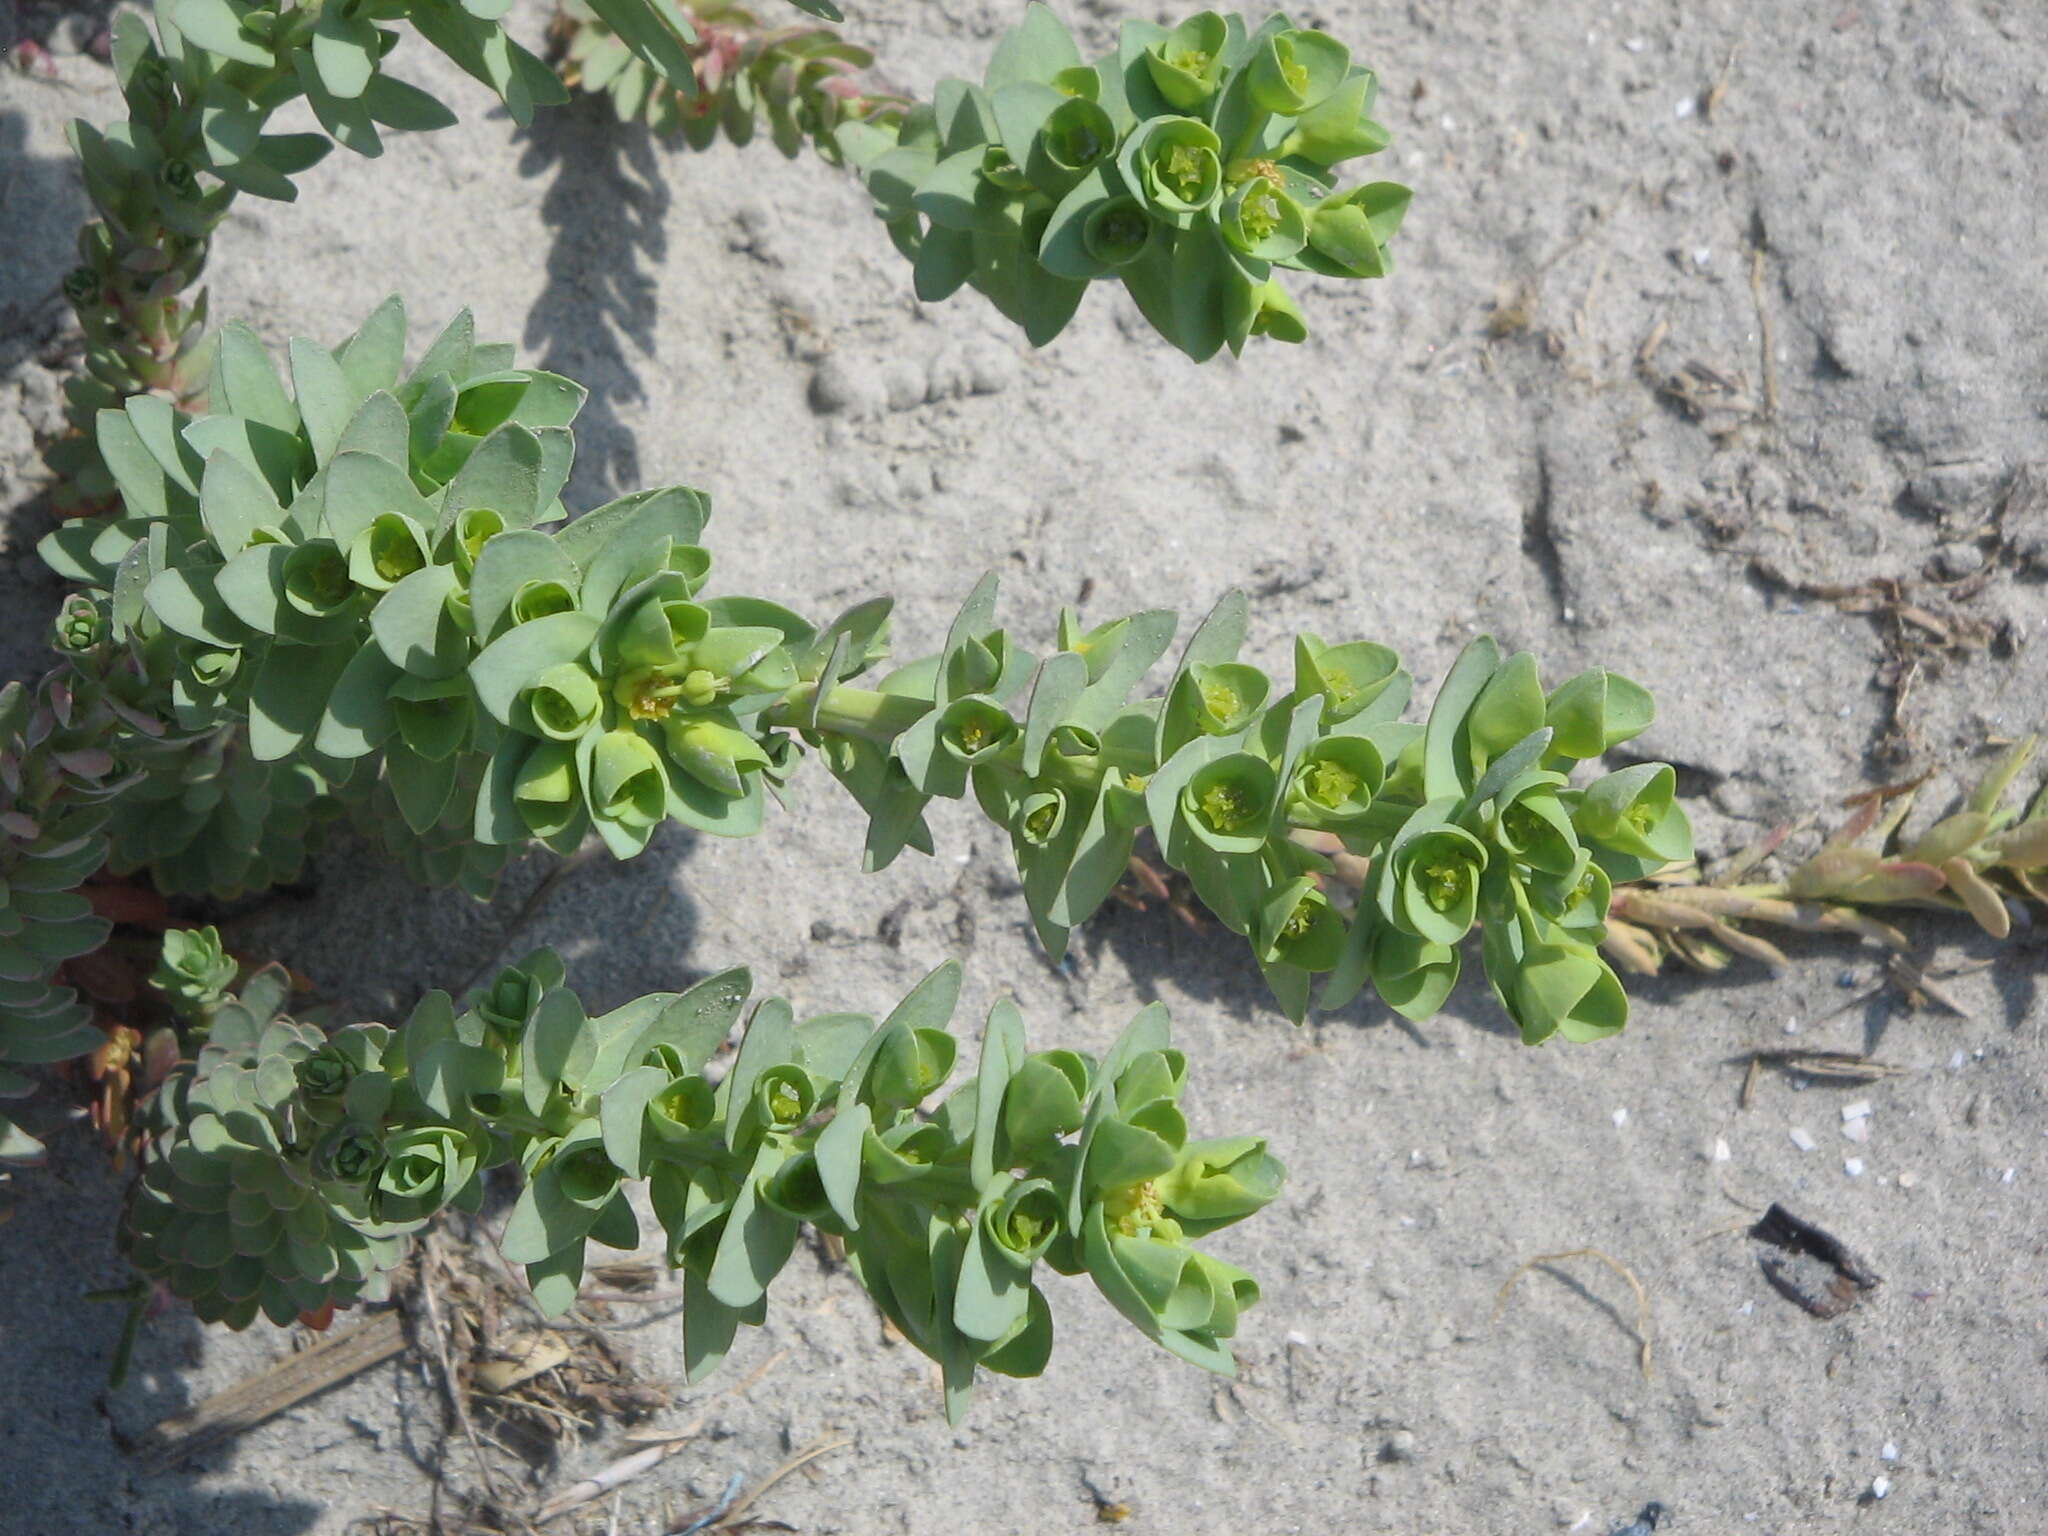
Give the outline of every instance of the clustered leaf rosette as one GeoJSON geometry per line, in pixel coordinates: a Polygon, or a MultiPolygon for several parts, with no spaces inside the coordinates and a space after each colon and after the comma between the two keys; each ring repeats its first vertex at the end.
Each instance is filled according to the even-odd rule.
{"type": "Polygon", "coordinates": [[[1093,281],[1120,279],[1153,328],[1198,362],[1259,335],[1299,343],[1308,327],[1277,271],[1284,269],[1347,278],[1382,278],[1411,193],[1391,181],[1338,188],[1334,167],[1388,146],[1387,131],[1371,117],[1377,80],[1338,40],[1275,14],[1254,28],[1242,15],[1204,11],[1169,29],[1139,19],[1124,22],[1116,51],[1090,62],[1048,7],[1034,3],[993,54],[981,84],[949,78],[898,123],[854,122],[839,129],[840,145],[862,176],[896,244],[913,263],[918,297],[933,303],[971,285],[1041,346],[1060,334],[1093,281]]]}
{"type": "Polygon", "coordinates": [[[1588,671],[1546,694],[1527,653],[1503,660],[1490,639],[1474,642],[1440,691],[1425,725],[1402,721],[1412,681],[1387,647],[1299,637],[1290,690],[1239,659],[1248,617],[1243,593],[1230,593],[1191,637],[1162,696],[1132,701],[1131,689],[1166,652],[1176,624],[1168,611],[1138,613],[1087,629],[1064,612],[1053,652],[1033,658],[995,626],[992,576],[969,598],[940,653],[886,675],[873,690],[809,685],[770,718],[803,729],[871,817],[866,858],[878,868],[906,847],[931,848],[922,812],[931,799],[972,796],[1007,833],[1038,935],[1055,958],[1116,885],[1145,829],[1223,925],[1246,938],[1281,1007],[1300,1020],[1321,977],[1320,1007],[1342,1007],[1370,980],[1388,1005],[1417,1020],[1439,1008],[1458,976],[1461,940],[1479,926],[1489,979],[1528,1040],[1597,1038],[1621,1028],[1627,1001],[1598,951],[1611,885],[1692,857],[1691,836],[1668,765],[1637,764],[1575,787],[1569,773],[1648,727],[1654,707],[1644,690],[1609,671],[1588,671]],[[1371,860],[1371,878],[1352,912],[1333,901],[1317,837],[1371,860]]]}
{"type": "Polygon", "coordinates": [[[440,1139],[415,1104],[390,1102],[399,1082],[383,1067],[393,1033],[383,1025],[356,1025],[329,1040],[318,1027],[280,1016],[288,985],[279,970],[269,967],[215,1011],[207,1040],[194,1060],[180,1064],[151,1099],[144,1114],[140,1177],[133,1186],[118,1235],[122,1250],[139,1271],[190,1302],[201,1319],[241,1328],[261,1315],[282,1326],[303,1313],[387,1297],[391,1272],[406,1255],[409,1237],[432,1211],[459,1198],[473,1206],[481,1193],[482,1144],[460,1128],[444,1127],[440,1139]],[[393,1117],[407,1126],[386,1136],[378,1127],[393,1117]],[[420,1203],[414,1192],[431,1185],[437,1198],[420,1203]]]}
{"type": "Polygon", "coordinates": [[[204,1026],[227,1000],[239,975],[239,963],[226,952],[217,929],[209,925],[200,929],[168,931],[164,936],[159,961],[150,977],[150,984],[185,1024],[204,1026]]]}
{"type": "Polygon", "coordinates": [[[606,94],[621,122],[644,122],[658,133],[679,134],[692,149],[707,149],[721,134],[740,147],[751,142],[764,121],[771,141],[782,154],[793,158],[807,142],[831,163],[842,159],[835,136],[840,125],[851,121],[896,122],[910,102],[860,79],[875,63],[873,52],[845,41],[828,28],[805,25],[766,27],[753,10],[716,0],[674,8],[675,21],[685,22],[694,39],[676,34],[693,67],[689,83],[679,87],[653,68],[584,0],[565,0],[553,27],[563,79],[570,87],[606,94]]]}
{"type": "Polygon", "coordinates": [[[448,1205],[476,1208],[484,1169],[516,1165],[524,1184],[501,1233],[504,1257],[523,1266],[544,1313],[565,1311],[579,1290],[589,1242],[632,1250],[641,1238],[627,1184],[645,1179],[670,1264],[684,1271],[684,1349],[692,1382],[721,1363],[740,1325],[764,1320],[767,1287],[792,1253],[802,1223],[843,1237],[854,1274],[897,1328],[942,1366],[949,1415],[965,1412],[977,1365],[1016,1377],[1038,1375],[1050,1354],[1053,1327],[1036,1266],[1088,1276],[1147,1337],[1213,1371],[1234,1369],[1226,1342],[1259,1292],[1249,1275],[1193,1246],[1195,1240],[1254,1213],[1275,1196],[1285,1172],[1258,1137],[1192,1141],[1178,1103],[1187,1071],[1158,1004],[1139,1014],[1100,1063],[1073,1051],[1028,1052],[1016,1007],[996,1005],[973,1078],[925,1111],[955,1071],[957,1043],[947,1029],[961,984],[957,965],[940,966],[884,1020],[834,1013],[800,1022],[779,998],[757,1005],[726,1071],[714,1080],[704,1069],[741,1018],[752,983],[743,969],[588,1017],[552,951],[539,950],[497,975],[460,1013],[444,994],[429,994],[400,1029],[354,1025],[328,1038],[239,1002],[222,1007],[201,1058],[171,1081],[123,1234],[131,1258],[211,1318],[237,1325],[378,1295],[412,1231],[448,1205]]]}

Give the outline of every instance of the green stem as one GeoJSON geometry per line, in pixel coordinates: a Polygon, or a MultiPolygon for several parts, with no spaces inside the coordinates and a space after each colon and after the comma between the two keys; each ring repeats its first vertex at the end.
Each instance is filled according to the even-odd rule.
{"type": "Polygon", "coordinates": [[[1273,114],[1264,110],[1255,110],[1224,163],[1227,178],[1231,167],[1251,158],[1266,127],[1273,114]]]}
{"type": "MultiPolygon", "coordinates": [[[[822,734],[859,737],[886,746],[934,708],[928,700],[839,685],[829,685],[816,707],[816,729],[822,734]]],[[[814,698],[819,695],[818,683],[799,685],[766,713],[767,724],[786,729],[807,730],[814,698]]]]}

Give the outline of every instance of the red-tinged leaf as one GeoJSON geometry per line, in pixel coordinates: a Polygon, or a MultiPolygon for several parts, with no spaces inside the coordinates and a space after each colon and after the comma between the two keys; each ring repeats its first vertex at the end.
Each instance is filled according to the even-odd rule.
{"type": "Polygon", "coordinates": [[[140,996],[143,988],[143,971],[131,961],[108,948],[104,947],[84,955],[72,958],[63,964],[61,978],[94,1002],[112,1005],[125,1005],[140,996]]]}
{"type": "Polygon", "coordinates": [[[68,772],[81,779],[96,780],[104,777],[113,771],[116,764],[112,754],[103,749],[92,748],[54,754],[55,761],[68,772]]]}
{"type": "Polygon", "coordinates": [[[1881,864],[1868,875],[1844,887],[1839,894],[1841,899],[1862,904],[1880,904],[1928,898],[1938,893],[1951,883],[1940,870],[1928,865],[1909,861],[1895,861],[1881,864]]]}
{"type": "Polygon", "coordinates": [[[1835,897],[1844,889],[1872,873],[1880,864],[1879,856],[1869,850],[1845,845],[1829,845],[1793,872],[1786,882],[1787,891],[1798,899],[1823,899],[1835,897]]]}
{"type": "Polygon", "coordinates": [[[34,819],[24,813],[12,811],[0,814],[0,831],[23,842],[31,841],[40,835],[40,826],[34,819]]]}
{"type": "Polygon", "coordinates": [[[335,1304],[330,1300],[317,1311],[299,1313],[298,1321],[310,1330],[316,1332],[325,1332],[332,1322],[335,1314],[335,1304]]]}
{"type": "Polygon", "coordinates": [[[1966,858],[1959,855],[1948,859],[1942,867],[1950,887],[1979,925],[1992,937],[2002,939],[2009,935],[2011,923],[2011,915],[2003,900],[1966,858]]]}
{"type": "Polygon", "coordinates": [[[1991,845],[1997,851],[2000,865],[2015,870],[2040,868],[2048,865],[2048,817],[2037,817],[2012,828],[1992,839],[1991,845]]]}
{"type": "Polygon", "coordinates": [[[143,1048],[143,1064],[140,1076],[141,1090],[146,1093],[160,1086],[181,1059],[181,1048],[176,1031],[171,1026],[159,1026],[146,1037],[143,1048]]]}
{"type": "Polygon", "coordinates": [[[166,930],[174,923],[164,899],[157,891],[134,881],[121,880],[87,885],[80,891],[89,901],[95,914],[115,923],[145,928],[159,933],[166,930]]]}

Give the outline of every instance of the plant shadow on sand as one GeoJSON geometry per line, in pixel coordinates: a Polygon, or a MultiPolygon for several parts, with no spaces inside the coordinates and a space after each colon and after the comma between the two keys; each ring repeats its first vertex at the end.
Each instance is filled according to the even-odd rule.
{"type": "MultiPolygon", "coordinates": [[[[1073,946],[1089,965],[1112,953],[1142,995],[1157,995],[1162,982],[1206,1004],[1224,1008],[1241,1022],[1286,1023],[1258,973],[1245,942],[1196,906],[1199,930],[1150,897],[1141,910],[1112,899],[1074,937],[1073,946]]],[[[1958,956],[1952,975],[1987,967],[2003,1020],[2012,1031],[2020,1029],[2048,981],[2048,936],[2017,932],[2005,941],[1992,939],[1961,914],[1930,912],[1886,913],[1903,927],[1920,955],[1941,950],[1958,956]]],[[[1760,929],[1787,955],[1792,971],[1839,978],[1841,994],[1824,1008],[1861,1017],[1859,1052],[1878,1055],[1892,1025],[1918,1011],[1941,1013],[1939,1004],[1915,1003],[1884,975],[1885,950],[1823,936],[1760,929]]],[[[1417,1026],[1383,1005],[1368,985],[1359,998],[1330,1013],[1311,1012],[1311,1019],[1363,1028],[1396,1027],[1425,1049],[1440,1044],[1440,1021],[1452,1020],[1484,1035],[1517,1042],[1519,1033],[1491,993],[1479,959],[1477,939],[1467,939],[1459,982],[1436,1017],[1417,1026]]],[[[1765,964],[1736,957],[1727,968],[1710,974],[1671,962],[1659,976],[1621,975],[1636,1017],[1658,1012],[1674,1018],[1704,993],[1727,994],[1767,981],[1774,972],[1765,964]]]]}
{"type": "Polygon", "coordinates": [[[206,1348],[206,1333],[181,1306],[144,1324],[126,1382],[118,1391],[108,1388],[108,1372],[124,1322],[125,1303],[82,1300],[93,1286],[124,1284],[128,1274],[112,1240],[124,1182],[82,1122],[54,1129],[48,1165],[12,1177],[10,1232],[0,1247],[0,1294],[6,1297],[8,1327],[0,1331],[0,1376],[12,1383],[68,1384],[67,1391],[10,1394],[5,1429],[0,1431],[0,1490],[9,1531],[129,1530],[168,1533],[217,1532],[224,1536],[294,1536],[312,1527],[323,1507],[306,1499],[249,1490],[223,1492],[208,1485],[242,1453],[232,1442],[170,1472],[145,1471],[125,1449],[148,1426],[194,1405],[189,1376],[206,1348]]]}
{"type": "Polygon", "coordinates": [[[582,383],[591,393],[575,424],[579,458],[567,495],[571,506],[590,506],[640,484],[640,455],[632,432],[618,416],[621,405],[643,404],[648,396],[634,359],[653,359],[659,298],[657,275],[668,255],[664,223],[671,199],[651,132],[642,125],[617,123],[608,98],[579,95],[569,106],[540,112],[520,136],[524,146],[518,170],[523,177],[553,176],[541,204],[541,220],[553,232],[546,259],[547,284],[529,314],[522,343],[526,364],[561,373],[582,383]]]}

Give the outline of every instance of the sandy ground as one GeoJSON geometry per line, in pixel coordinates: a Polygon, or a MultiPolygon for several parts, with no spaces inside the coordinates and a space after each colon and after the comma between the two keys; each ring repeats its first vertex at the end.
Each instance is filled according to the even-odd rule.
{"type": "MultiPolygon", "coordinates": [[[[1603,661],[1655,687],[1663,715],[1643,746],[1678,763],[1709,853],[1907,770],[1981,767],[1983,742],[2048,724],[2048,592],[2042,570],[2001,569],[1957,611],[2001,633],[1996,648],[1926,655],[1895,715],[1886,624],[1780,585],[1969,574],[2009,477],[2046,457],[2048,17],[2030,0],[1441,4],[1317,11],[1381,71],[1397,143],[1382,168],[1417,189],[1392,282],[1308,285],[1313,340],[1195,369],[1106,294],[1036,356],[971,296],[925,311],[850,179],[767,150],[673,153],[585,105],[520,131],[410,36],[397,72],[447,88],[463,126],[308,175],[297,208],[243,203],[220,238],[215,298],[279,346],[295,331],[335,342],[394,285],[424,327],[471,303],[483,330],[591,386],[572,504],[672,479],[711,490],[720,584],[819,612],[893,590],[906,654],[932,648],[979,570],[1001,570],[1011,623],[1038,632],[1085,590],[1091,617],[1164,602],[1192,617],[1234,582],[1255,590],[1252,659],[1283,665],[1295,629],[1394,642],[1426,680],[1478,629],[1537,651],[1552,678],[1603,661]]],[[[1872,999],[1874,951],[1794,942],[1790,969],[1638,982],[1632,1029],[1603,1047],[1522,1049],[1477,987],[1418,1030],[1363,1004],[1297,1032],[1269,1008],[1243,956],[1153,914],[1109,911],[1060,974],[1036,952],[997,837],[966,813],[937,816],[938,857],[860,876],[858,819],[822,777],[748,847],[667,834],[635,864],[591,867],[515,926],[538,870],[518,870],[493,908],[415,889],[348,843],[320,857],[318,898],[253,919],[238,934],[373,1017],[531,942],[556,943],[598,1005],[744,961],[803,1008],[881,1008],[943,956],[968,962],[968,1017],[1014,991],[1037,1040],[1103,1044],[1137,1005],[1163,998],[1193,1059],[1197,1126],[1269,1128],[1294,1177],[1273,1211],[1215,1244],[1264,1280],[1233,1390],[1145,1346],[1078,1282],[1053,1295],[1063,1339],[1044,1380],[990,1383],[963,1430],[947,1429],[923,1358],[887,1343],[848,1278],[799,1255],[728,1377],[790,1354],[742,1397],[683,1394],[674,1422],[709,1408],[708,1437],[625,1491],[616,1529],[636,1534],[829,1432],[854,1442],[773,1490],[758,1511],[812,1532],[1055,1532],[1091,1528],[1100,1497],[1129,1503],[1135,1532],[1598,1533],[1657,1498],[1672,1532],[2048,1533],[2048,1010],[2039,930],[1998,947],[1937,916],[1911,924],[1936,964],[1997,960],[1949,983],[1967,1018],[1872,999]],[[1769,1289],[1739,1224],[1776,1199],[1860,1248],[1886,1283],[1846,1318],[1819,1323],[1769,1289]],[[1849,1092],[1770,1077],[1739,1111],[1740,1054],[1789,1042],[1878,1052],[1910,1074],[1849,1092]],[[1570,1260],[1494,1299],[1522,1259],[1592,1245],[1632,1268],[1648,1291],[1655,1374],[1639,1370],[1634,1297],[1598,1263],[1570,1260]],[[1868,1144],[1842,1139],[1841,1108],[1871,1102],[1868,1144]]],[[[154,1324],[125,1391],[99,1390],[118,1315],[78,1296],[120,1277],[109,1237],[118,1190],[82,1132],[70,1133],[0,1233],[0,1528],[13,1532],[326,1536],[381,1507],[428,1510],[441,1409],[417,1365],[388,1364],[168,1476],[136,1472],[121,1440],[285,1351],[285,1335],[154,1324]]],[[[64,52],[55,83],[0,73],[0,508],[35,492],[34,435],[54,425],[59,281],[82,209],[61,124],[116,111],[105,69],[64,52]]],[[[978,70],[1008,5],[851,7],[904,87],[978,70]]],[[[0,557],[0,663],[25,671],[55,597],[15,516],[0,557]]],[[[648,1376],[679,1378],[678,1332],[660,1320],[619,1333],[648,1376]]],[[[562,1483],[620,1454],[602,1435],[563,1458],[562,1483]]],[[[1124,7],[1092,0],[1074,18],[1105,42],[1124,7]]]]}

